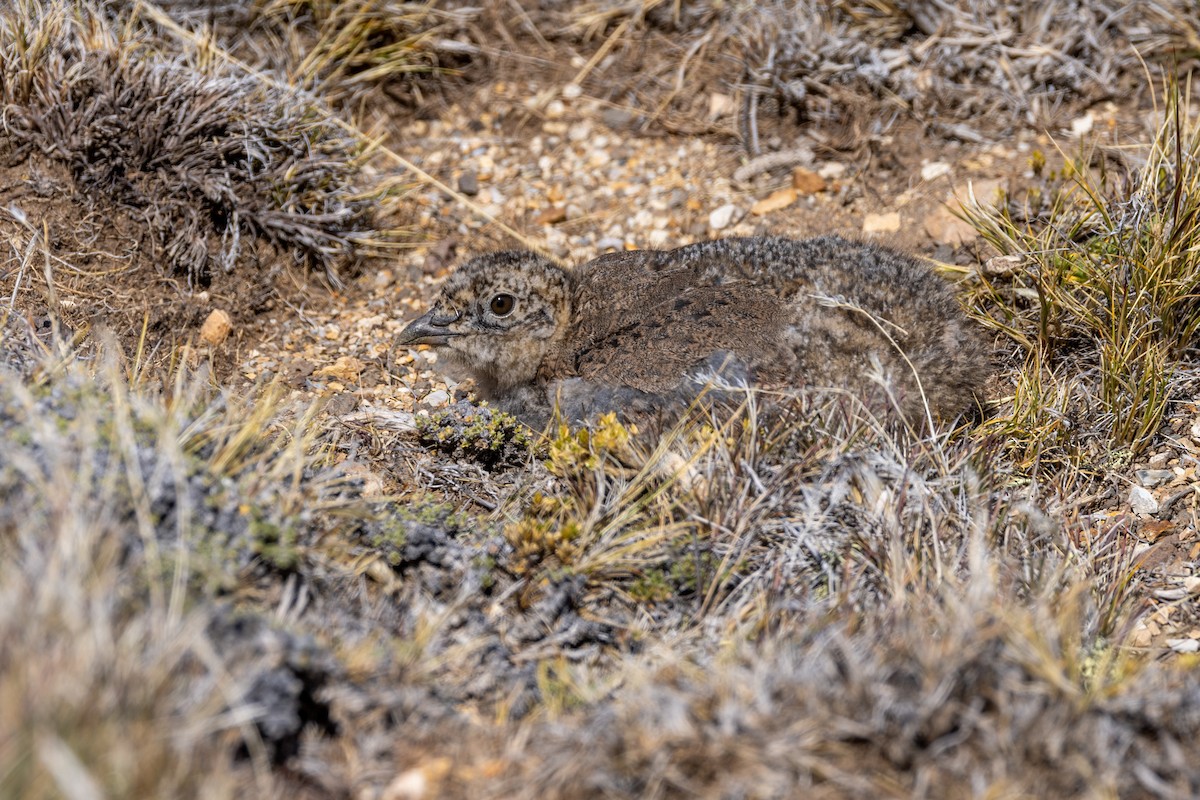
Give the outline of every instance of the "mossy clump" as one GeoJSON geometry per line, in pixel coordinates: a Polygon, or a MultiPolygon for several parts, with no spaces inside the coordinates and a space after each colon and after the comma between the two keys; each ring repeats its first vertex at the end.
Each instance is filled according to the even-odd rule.
{"type": "Polygon", "coordinates": [[[569,499],[552,497],[536,492],[529,504],[528,515],[505,528],[504,536],[513,549],[513,555],[510,566],[515,574],[524,575],[539,567],[546,566],[571,567],[582,553],[580,539],[582,528],[579,520],[574,518],[575,504],[569,499]]]}
{"type": "Polygon", "coordinates": [[[619,422],[615,413],[609,413],[600,417],[590,426],[573,430],[565,424],[560,424],[553,439],[549,442],[546,466],[555,474],[564,478],[593,471],[602,466],[606,458],[614,457],[619,460],[630,455],[631,443],[638,432],[635,426],[627,426],[619,422]]]}
{"type": "Polygon", "coordinates": [[[442,561],[441,552],[463,530],[469,526],[470,520],[450,505],[443,503],[422,503],[406,507],[389,503],[377,511],[375,520],[365,525],[361,532],[361,537],[367,549],[380,558],[393,570],[402,571],[407,565],[429,559],[430,555],[439,556],[433,560],[442,561]]]}
{"type": "Polygon", "coordinates": [[[454,459],[474,462],[489,470],[500,470],[521,465],[526,461],[532,442],[529,429],[509,414],[460,402],[444,410],[417,418],[417,428],[420,443],[454,459]]]}

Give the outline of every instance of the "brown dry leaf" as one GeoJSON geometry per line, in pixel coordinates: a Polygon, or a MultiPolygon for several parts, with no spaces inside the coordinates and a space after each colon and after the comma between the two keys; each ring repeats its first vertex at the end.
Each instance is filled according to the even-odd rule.
{"type": "Polygon", "coordinates": [[[314,374],[321,377],[331,377],[351,383],[357,383],[361,372],[365,368],[365,364],[359,359],[353,356],[342,356],[333,364],[319,369],[314,374]]]}
{"type": "Polygon", "coordinates": [[[1176,526],[1171,521],[1155,520],[1149,520],[1141,527],[1141,533],[1146,540],[1153,543],[1167,535],[1174,532],[1176,526]]]}
{"type": "Polygon", "coordinates": [[[815,172],[804,167],[798,166],[793,169],[792,176],[792,187],[801,195],[809,195],[824,191],[826,187],[825,179],[815,172]]]}
{"type": "Polygon", "coordinates": [[[785,208],[795,202],[799,196],[794,188],[786,188],[777,191],[757,202],[751,207],[751,213],[760,216],[785,208]]]}

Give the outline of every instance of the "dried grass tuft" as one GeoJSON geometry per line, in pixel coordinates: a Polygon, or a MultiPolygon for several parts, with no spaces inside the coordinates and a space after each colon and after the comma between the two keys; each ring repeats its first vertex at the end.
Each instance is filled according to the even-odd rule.
{"type": "Polygon", "coordinates": [[[62,3],[37,4],[23,1],[0,15],[0,94],[5,122],[0,141],[15,160],[31,149],[69,165],[79,190],[86,196],[114,201],[142,217],[167,271],[186,276],[191,284],[207,284],[214,274],[227,273],[255,253],[252,242],[261,238],[297,259],[334,273],[336,266],[391,238],[373,222],[381,191],[363,170],[367,149],[328,118],[314,97],[257,80],[223,73],[216,68],[199,69],[180,58],[155,53],[127,29],[109,22],[99,12],[62,3]]]}

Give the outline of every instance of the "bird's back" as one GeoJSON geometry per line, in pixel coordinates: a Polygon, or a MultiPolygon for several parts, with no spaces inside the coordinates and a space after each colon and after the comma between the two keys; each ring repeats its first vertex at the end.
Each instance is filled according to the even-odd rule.
{"type": "Polygon", "coordinates": [[[548,356],[539,377],[545,382],[577,377],[591,383],[628,387],[639,392],[662,394],[694,379],[696,371],[724,358],[758,383],[783,386],[839,386],[864,394],[885,394],[884,401],[915,417],[927,398],[935,415],[954,416],[969,404],[986,370],[988,355],[981,338],[962,313],[946,283],[919,261],[887,249],[830,236],[801,241],[777,238],[735,238],[700,243],[666,251],[630,251],[602,256],[578,268],[573,275],[572,328],[557,350],[548,356]]]}

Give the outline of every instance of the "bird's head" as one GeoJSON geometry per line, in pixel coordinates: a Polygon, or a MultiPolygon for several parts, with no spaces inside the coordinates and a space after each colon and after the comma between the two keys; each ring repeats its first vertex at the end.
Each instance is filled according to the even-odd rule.
{"type": "Polygon", "coordinates": [[[485,397],[531,382],[550,348],[565,335],[571,310],[570,278],[568,273],[542,256],[526,251],[505,251],[479,256],[462,265],[446,281],[429,311],[406,327],[397,340],[400,345],[431,344],[453,377],[472,377],[485,397]]]}

